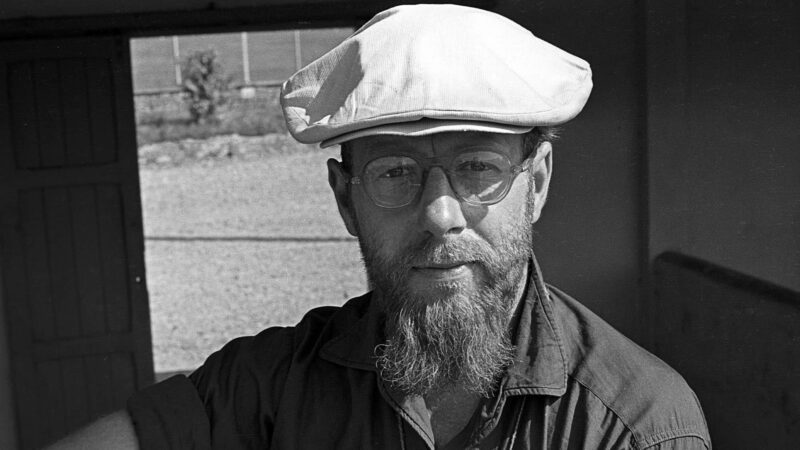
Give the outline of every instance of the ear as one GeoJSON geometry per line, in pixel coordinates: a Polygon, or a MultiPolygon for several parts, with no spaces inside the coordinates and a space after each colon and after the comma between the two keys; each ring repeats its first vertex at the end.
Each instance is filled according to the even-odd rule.
{"type": "Polygon", "coordinates": [[[348,183],[349,177],[339,161],[331,158],[327,162],[329,184],[335,196],[340,215],[349,233],[353,236],[357,236],[357,229],[354,210],[353,210],[348,183]]]}
{"type": "Polygon", "coordinates": [[[550,142],[544,141],[537,147],[535,156],[532,163],[531,170],[532,179],[535,185],[532,195],[533,209],[533,223],[539,220],[543,208],[546,201],[553,168],[552,159],[552,146],[550,142]]]}

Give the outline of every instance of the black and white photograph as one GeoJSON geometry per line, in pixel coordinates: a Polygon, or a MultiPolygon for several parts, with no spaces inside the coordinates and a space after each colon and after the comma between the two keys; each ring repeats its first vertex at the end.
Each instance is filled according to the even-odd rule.
{"type": "Polygon", "coordinates": [[[0,5],[0,450],[275,449],[800,450],[800,4],[791,0],[679,1],[476,0],[418,3],[378,0],[1,0],[0,5]]]}

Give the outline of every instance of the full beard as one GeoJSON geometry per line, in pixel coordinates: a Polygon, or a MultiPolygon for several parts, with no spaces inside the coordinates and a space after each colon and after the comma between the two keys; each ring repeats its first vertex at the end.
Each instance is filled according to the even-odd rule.
{"type": "Polygon", "coordinates": [[[514,352],[509,329],[518,289],[531,255],[531,222],[526,222],[502,234],[503,239],[494,247],[482,240],[465,238],[429,239],[410,245],[393,258],[385,257],[371,244],[378,241],[375,236],[363,236],[359,239],[370,284],[378,293],[379,307],[385,315],[386,343],[376,349],[377,364],[382,378],[394,388],[411,395],[424,395],[438,389],[457,388],[486,397],[494,391],[498,380],[513,360],[514,352]],[[409,284],[409,275],[415,265],[433,261],[473,261],[473,278],[467,282],[463,281],[436,283],[424,292],[415,291],[409,284]]]}

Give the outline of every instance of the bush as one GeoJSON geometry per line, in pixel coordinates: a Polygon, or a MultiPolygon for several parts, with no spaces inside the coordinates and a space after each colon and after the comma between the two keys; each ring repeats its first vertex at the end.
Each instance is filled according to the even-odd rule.
{"type": "Polygon", "coordinates": [[[225,76],[224,71],[218,60],[216,51],[212,49],[205,50],[192,52],[184,59],[181,66],[184,92],[185,92],[192,123],[199,124],[216,121],[216,108],[224,103],[231,80],[225,76]]]}
{"type": "Polygon", "coordinates": [[[135,97],[138,145],[144,145],[166,141],[178,141],[189,138],[202,139],[218,135],[237,134],[243,136],[261,136],[274,133],[283,134],[287,133],[285,124],[278,100],[280,88],[258,88],[254,98],[243,99],[232,93],[216,111],[215,118],[204,123],[192,123],[186,94],[163,94],[159,96],[149,96],[141,95],[135,97]]]}

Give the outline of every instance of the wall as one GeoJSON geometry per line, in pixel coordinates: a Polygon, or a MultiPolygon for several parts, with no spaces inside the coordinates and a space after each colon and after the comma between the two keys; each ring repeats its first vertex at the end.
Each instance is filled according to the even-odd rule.
{"type": "Polygon", "coordinates": [[[537,35],[592,63],[595,89],[582,115],[564,127],[563,139],[555,145],[555,171],[551,196],[538,228],[537,252],[547,279],[571,293],[619,329],[639,341],[646,342],[648,322],[640,319],[647,312],[650,266],[654,257],[667,250],[680,251],[795,290],[800,290],[800,144],[800,128],[796,124],[800,93],[800,60],[796,43],[800,41],[800,5],[786,0],[754,0],[719,4],[699,1],[634,3],[622,1],[598,3],[500,1],[496,10],[528,27],[537,35]]]}
{"type": "Polygon", "coordinates": [[[586,107],[577,118],[563,127],[562,138],[554,144],[554,174],[548,202],[536,229],[538,236],[535,247],[546,280],[565,290],[630,337],[636,338],[639,306],[641,242],[642,236],[640,197],[642,140],[640,131],[644,125],[641,100],[642,80],[642,58],[637,43],[642,40],[634,1],[615,0],[604,2],[543,2],[509,1],[499,2],[497,11],[529,28],[537,36],[588,61],[593,69],[594,89],[586,107]]]}
{"type": "Polygon", "coordinates": [[[762,0],[717,3],[693,0],[666,6],[651,1],[648,22],[648,56],[649,96],[650,254],[651,259],[666,250],[681,251],[800,292],[800,129],[797,125],[797,111],[800,104],[800,5],[792,1],[762,0]]]}
{"type": "Polygon", "coordinates": [[[800,391],[800,332],[800,294],[706,262],[674,253],[665,253],[656,259],[654,266],[654,307],[660,319],[654,326],[656,353],[684,376],[700,400],[715,447],[722,449],[800,449],[800,391]]]}
{"type": "MultiPolygon", "coordinates": [[[[41,0],[34,2],[22,0],[4,0],[3,6],[0,10],[0,20],[23,17],[44,17],[83,16],[117,14],[144,12],[216,9],[228,9],[259,6],[273,4],[312,3],[307,1],[297,0],[227,0],[215,2],[210,2],[206,0],[171,0],[167,2],[158,0],[141,0],[134,2],[127,1],[89,0],[41,0]]],[[[315,0],[315,3],[333,2],[336,0],[315,0]]]]}

